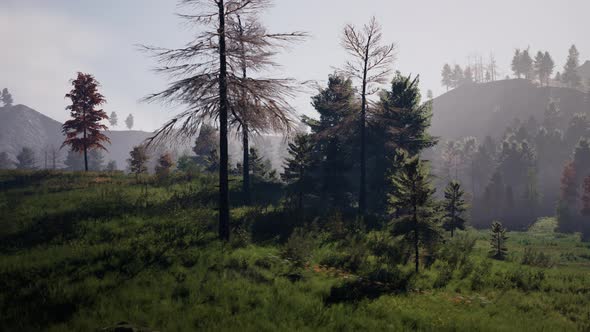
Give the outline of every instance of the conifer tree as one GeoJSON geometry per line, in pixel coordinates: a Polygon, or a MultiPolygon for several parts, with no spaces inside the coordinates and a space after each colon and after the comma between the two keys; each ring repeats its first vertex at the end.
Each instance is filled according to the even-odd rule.
{"type": "Polygon", "coordinates": [[[22,149],[17,156],[17,161],[16,168],[19,169],[28,170],[37,169],[37,162],[36,160],[35,153],[31,148],[27,147],[23,147],[22,149]]]}
{"type": "Polygon", "coordinates": [[[524,75],[525,79],[531,80],[533,77],[533,60],[530,55],[528,49],[527,49],[522,52],[521,57],[519,62],[520,68],[521,73],[524,75]]]}
{"type": "Polygon", "coordinates": [[[76,79],[72,81],[73,88],[66,96],[73,103],[65,108],[69,110],[72,118],[63,124],[62,131],[67,136],[62,146],[69,145],[73,151],[82,152],[84,156],[85,171],[89,171],[88,160],[88,150],[93,150],[98,149],[107,150],[103,143],[110,143],[109,138],[101,132],[107,130],[107,126],[102,124],[101,121],[109,119],[107,115],[102,109],[96,109],[106,102],[105,98],[98,91],[99,84],[92,75],[79,72],[76,79]]]}
{"type": "Polygon", "coordinates": [[[455,65],[452,76],[452,87],[455,88],[460,86],[464,81],[464,72],[460,66],[459,65],[455,65]]]}
{"type": "Polygon", "coordinates": [[[391,178],[396,189],[390,198],[392,212],[400,216],[393,222],[392,234],[396,236],[403,236],[413,247],[415,270],[417,273],[419,269],[419,252],[420,246],[427,246],[440,240],[441,236],[440,230],[436,223],[439,217],[433,198],[435,190],[431,188],[428,171],[423,162],[422,162],[418,156],[411,158],[406,158],[400,170],[391,178]]]}
{"type": "Polygon", "coordinates": [[[550,52],[545,51],[542,64],[543,70],[543,72],[545,80],[546,86],[549,86],[549,81],[554,70],[555,65],[554,61],[549,53],[550,52]]]}
{"type": "Polygon", "coordinates": [[[99,150],[91,150],[88,155],[88,167],[90,171],[92,171],[97,172],[102,170],[104,165],[104,157],[101,151],[99,150]]]}
{"type": "Polygon", "coordinates": [[[304,198],[305,192],[309,190],[312,185],[311,181],[310,172],[313,161],[312,155],[313,151],[313,146],[310,135],[305,134],[299,134],[294,138],[293,142],[290,143],[288,148],[289,156],[285,161],[285,165],[283,173],[281,175],[281,179],[287,183],[289,191],[296,195],[298,209],[302,211],[304,207],[304,198]]]}
{"type": "Polygon", "coordinates": [[[361,30],[351,25],[347,25],[344,30],[342,41],[343,46],[353,59],[345,64],[345,71],[350,77],[354,77],[361,83],[360,87],[361,109],[359,122],[360,132],[360,174],[359,197],[359,215],[364,216],[367,208],[366,185],[367,137],[366,130],[368,102],[367,97],[376,91],[371,87],[375,84],[383,83],[390,72],[390,66],[394,58],[395,43],[382,45],[382,28],[374,17],[361,30]]]}
{"type": "Polygon", "coordinates": [[[64,161],[67,170],[72,171],[83,171],[85,167],[84,163],[84,159],[82,154],[81,152],[73,151],[71,148],[68,152],[64,161]]]}
{"type": "Polygon", "coordinates": [[[508,250],[507,251],[506,242],[508,238],[506,234],[507,232],[506,228],[498,221],[493,221],[491,228],[491,239],[490,243],[491,247],[490,254],[494,259],[503,260],[506,258],[508,250]]]}
{"type": "Polygon", "coordinates": [[[206,161],[212,149],[218,150],[219,134],[217,130],[212,126],[204,122],[200,127],[199,132],[194,145],[192,149],[196,156],[196,161],[198,165],[204,166],[206,161]]]}
{"type": "Polygon", "coordinates": [[[443,226],[447,231],[450,231],[452,238],[454,235],[454,231],[457,229],[464,230],[466,221],[463,216],[464,213],[467,209],[467,205],[464,198],[464,191],[458,181],[451,181],[447,186],[444,193],[445,200],[443,204],[445,210],[445,214],[443,226]]]}
{"type": "Polygon", "coordinates": [[[567,233],[576,231],[575,218],[575,207],[578,202],[578,185],[575,167],[572,161],[565,166],[561,179],[561,193],[557,211],[558,225],[559,231],[567,233]]]}
{"type": "Polygon", "coordinates": [[[112,127],[116,126],[118,123],[118,118],[117,113],[113,111],[110,116],[109,119],[109,121],[112,127]]]}
{"type": "Polygon", "coordinates": [[[220,167],[220,159],[219,155],[218,150],[214,148],[215,149],[211,149],[205,159],[206,170],[209,172],[218,172],[220,167]]]}
{"type": "Polygon", "coordinates": [[[446,88],[447,92],[451,86],[452,88],[453,84],[453,72],[449,64],[448,63],[443,66],[443,67],[441,75],[442,75],[442,85],[446,88]]]}
{"type": "Polygon", "coordinates": [[[581,215],[583,216],[590,217],[590,174],[589,176],[585,178],[583,186],[582,206],[581,215]]]}
{"type": "Polygon", "coordinates": [[[139,180],[141,175],[148,171],[147,164],[149,157],[146,147],[142,145],[136,146],[130,151],[130,157],[127,161],[129,166],[129,169],[131,173],[135,174],[137,182],[139,180]]]}
{"type": "Polygon", "coordinates": [[[579,53],[575,45],[572,45],[569,50],[569,54],[561,77],[562,82],[572,88],[576,88],[580,86],[581,82],[581,77],[577,71],[579,66],[579,53]]]}
{"type": "Polygon", "coordinates": [[[521,78],[522,73],[521,58],[522,58],[520,49],[516,49],[511,64],[511,68],[514,74],[517,78],[521,78]]]}
{"type": "Polygon", "coordinates": [[[4,106],[12,106],[13,102],[13,100],[12,96],[9,92],[7,88],[5,88],[1,91],[3,92],[0,94],[2,102],[3,102],[4,106]]]}
{"type": "Polygon", "coordinates": [[[134,124],[134,116],[131,114],[129,114],[127,118],[125,120],[126,127],[130,130],[133,128],[134,124]]]}

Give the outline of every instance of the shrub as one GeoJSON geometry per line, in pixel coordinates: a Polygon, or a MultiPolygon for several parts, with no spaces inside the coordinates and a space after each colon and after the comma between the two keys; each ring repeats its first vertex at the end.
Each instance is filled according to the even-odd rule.
{"type": "Polygon", "coordinates": [[[550,256],[539,251],[535,251],[530,248],[525,248],[523,256],[520,264],[534,266],[538,267],[549,268],[553,266],[553,264],[550,256]]]}
{"type": "Polygon", "coordinates": [[[302,267],[307,262],[311,259],[313,251],[315,244],[315,240],[312,235],[307,233],[301,228],[296,228],[287,241],[282,250],[282,257],[287,259],[296,267],[302,267]]]}
{"type": "Polygon", "coordinates": [[[448,263],[451,268],[454,269],[467,263],[469,256],[472,252],[475,245],[477,239],[473,237],[466,233],[460,233],[453,238],[448,241],[445,245],[441,247],[438,254],[438,258],[448,263]]]}

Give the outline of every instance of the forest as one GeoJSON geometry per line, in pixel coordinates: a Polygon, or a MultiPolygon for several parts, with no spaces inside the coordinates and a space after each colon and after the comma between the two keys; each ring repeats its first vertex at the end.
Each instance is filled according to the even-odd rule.
{"type": "MultiPolygon", "coordinates": [[[[266,0],[180,0],[178,20],[196,28],[193,39],[175,49],[141,44],[138,50],[154,61],[155,72],[169,82],[165,89],[147,94],[141,102],[178,110],[159,129],[132,145],[123,166],[107,154],[115,143],[110,133],[119,121],[117,113],[109,109],[98,74],[78,72],[64,92],[69,120],[59,124],[60,146],[16,145],[0,152],[0,331],[144,331],[255,330],[584,331],[590,330],[590,77],[585,77],[578,50],[573,44],[561,71],[548,51],[514,50],[509,76],[501,79],[495,56],[470,58],[467,65],[445,64],[439,75],[445,94],[435,97],[430,89],[423,97],[420,76],[395,70],[396,55],[404,51],[374,16],[362,25],[345,24],[339,37],[342,59],[334,59],[332,74],[323,82],[305,81],[275,75],[278,55],[303,45],[312,33],[303,31],[270,32],[262,18],[273,3],[266,0]],[[503,119],[492,123],[495,134],[438,136],[432,128],[438,107],[448,99],[505,84],[515,84],[539,91],[542,107],[531,114],[497,108],[503,119]],[[292,102],[303,91],[312,91],[310,102],[317,116],[303,115],[292,102]]],[[[0,116],[20,112],[7,88],[0,93],[0,116]]],[[[130,131],[134,125],[133,113],[123,121],[130,131]]]]}

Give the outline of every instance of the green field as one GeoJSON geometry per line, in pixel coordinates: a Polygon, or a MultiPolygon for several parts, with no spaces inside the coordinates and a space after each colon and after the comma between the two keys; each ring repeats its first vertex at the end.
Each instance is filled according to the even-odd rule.
{"type": "Polygon", "coordinates": [[[173,181],[165,185],[137,184],[134,178],[121,175],[15,171],[0,173],[0,331],[79,331],[112,330],[120,322],[153,331],[286,331],[327,330],[350,331],[364,330],[481,331],[590,331],[590,244],[581,242],[578,236],[554,233],[555,219],[542,219],[527,232],[509,232],[507,261],[488,259],[489,231],[471,229],[424,253],[420,274],[415,274],[401,242],[390,237],[384,227],[366,228],[336,214],[319,217],[308,223],[274,205],[232,209],[233,239],[228,245],[216,240],[215,179],[208,176],[198,177],[191,182],[173,181]]]}

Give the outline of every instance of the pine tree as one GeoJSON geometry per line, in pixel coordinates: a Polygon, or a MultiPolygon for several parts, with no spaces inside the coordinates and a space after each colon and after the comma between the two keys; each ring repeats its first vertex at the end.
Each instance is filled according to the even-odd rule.
{"type": "Polygon", "coordinates": [[[9,158],[7,153],[5,152],[0,152],[0,170],[12,169],[14,167],[15,163],[9,158]]]}
{"type": "Polygon", "coordinates": [[[309,190],[312,185],[310,174],[310,169],[312,168],[313,160],[312,156],[313,150],[313,146],[310,135],[300,134],[294,138],[293,142],[290,143],[288,148],[289,156],[285,161],[285,165],[283,173],[281,175],[281,179],[287,183],[289,191],[296,195],[298,204],[297,205],[300,211],[302,211],[304,207],[304,194],[309,190]]]}
{"type": "Polygon", "coordinates": [[[67,170],[72,171],[81,171],[85,168],[83,156],[81,152],[74,151],[70,149],[67,154],[66,158],[64,162],[65,165],[67,170]]]}
{"type": "Polygon", "coordinates": [[[506,258],[508,250],[507,251],[506,242],[508,238],[506,234],[507,232],[506,228],[498,221],[493,221],[491,228],[491,239],[490,243],[491,247],[490,254],[494,259],[503,260],[506,258]]]}
{"type": "Polygon", "coordinates": [[[520,61],[519,62],[520,66],[521,66],[520,70],[524,77],[529,80],[533,79],[534,72],[533,67],[533,60],[530,55],[528,49],[527,49],[522,52],[520,61]]]}
{"type": "Polygon", "coordinates": [[[5,107],[6,106],[8,107],[13,105],[13,100],[12,96],[9,92],[7,88],[4,88],[2,91],[1,95],[1,99],[5,107]]]}
{"type": "Polygon", "coordinates": [[[547,75],[545,71],[545,57],[543,53],[544,52],[538,51],[534,59],[534,71],[536,76],[541,84],[545,83],[547,78],[547,75]]]}
{"type": "Polygon", "coordinates": [[[574,152],[573,165],[574,169],[576,173],[576,178],[577,182],[581,184],[585,177],[590,176],[590,140],[582,138],[579,142],[576,147],[574,152]]]}
{"type": "Polygon", "coordinates": [[[27,147],[23,147],[22,149],[17,156],[17,162],[16,167],[17,169],[28,170],[37,169],[37,163],[34,151],[31,148],[27,147]]]}
{"type": "Polygon", "coordinates": [[[569,50],[569,54],[561,77],[562,82],[566,84],[572,88],[578,88],[581,84],[581,78],[577,71],[579,66],[579,53],[575,45],[572,45],[569,50]]]}
{"type": "Polygon", "coordinates": [[[543,69],[543,73],[545,78],[545,82],[546,86],[549,86],[549,81],[554,70],[555,65],[554,61],[550,55],[549,52],[545,51],[542,64],[543,69]]]}
{"type": "Polygon", "coordinates": [[[455,88],[460,86],[464,81],[464,72],[459,65],[455,65],[452,75],[452,87],[455,88]]]}
{"type": "Polygon", "coordinates": [[[583,216],[590,217],[590,174],[589,176],[585,178],[583,186],[582,206],[581,215],[583,216]]]}
{"type": "Polygon", "coordinates": [[[556,101],[551,101],[547,106],[544,113],[544,120],[543,125],[547,130],[551,132],[559,128],[559,125],[561,121],[562,115],[561,111],[556,101]]]}
{"type": "Polygon", "coordinates": [[[92,171],[97,172],[102,170],[104,165],[104,157],[101,151],[94,149],[96,150],[91,150],[88,155],[88,167],[90,171],[92,171]]]}
{"type": "Polygon", "coordinates": [[[521,59],[522,57],[520,49],[516,49],[511,64],[511,68],[514,74],[517,78],[521,78],[521,75],[524,73],[522,72],[521,59]]]}
{"type": "Polygon", "coordinates": [[[133,128],[134,124],[134,116],[131,114],[129,114],[127,118],[125,120],[126,127],[130,130],[133,128]]]}
{"type": "Polygon", "coordinates": [[[130,157],[127,161],[129,166],[129,169],[131,173],[135,174],[137,182],[139,180],[140,176],[148,171],[147,167],[147,163],[149,159],[149,155],[148,155],[146,147],[142,145],[136,146],[130,152],[130,157]]]}
{"type": "Polygon", "coordinates": [[[195,141],[195,143],[192,149],[196,156],[196,161],[198,165],[205,166],[206,161],[212,149],[218,150],[219,134],[217,130],[212,126],[206,123],[203,123],[200,128],[199,133],[195,141]]]}
{"type": "Polygon", "coordinates": [[[110,172],[114,172],[118,170],[117,163],[115,160],[110,160],[105,169],[105,171],[110,172]]]}
{"type": "Polygon", "coordinates": [[[76,79],[72,81],[73,88],[66,96],[73,103],[65,108],[70,111],[72,119],[65,122],[62,127],[62,131],[67,136],[62,146],[70,145],[73,151],[83,152],[84,158],[85,170],[89,171],[88,162],[88,150],[101,149],[106,151],[105,142],[110,143],[109,138],[101,132],[108,128],[100,122],[108,118],[107,114],[101,109],[96,109],[106,102],[105,98],[98,92],[99,84],[93,76],[89,74],[84,74],[79,72],[76,79]]]}
{"type": "Polygon", "coordinates": [[[443,67],[441,75],[442,75],[442,80],[441,82],[443,86],[445,86],[448,92],[449,88],[453,86],[453,72],[449,64],[448,63],[443,66],[443,67]]]}
{"type": "Polygon", "coordinates": [[[457,229],[464,230],[466,222],[462,214],[467,210],[467,205],[464,198],[464,191],[461,187],[460,183],[456,181],[451,181],[447,186],[444,193],[445,200],[443,204],[445,210],[445,214],[443,226],[445,230],[450,231],[452,238],[454,235],[454,231],[457,229]]]}
{"type": "Polygon", "coordinates": [[[400,216],[395,220],[393,225],[392,234],[396,236],[402,236],[413,245],[415,269],[417,273],[419,269],[419,250],[420,246],[428,246],[440,240],[441,236],[439,228],[436,224],[438,220],[438,215],[433,198],[435,190],[431,188],[428,171],[426,167],[418,156],[405,160],[400,170],[392,177],[392,181],[396,189],[390,197],[390,201],[392,212],[400,216]]]}
{"type": "Polygon", "coordinates": [[[110,116],[109,119],[109,121],[112,127],[116,126],[118,123],[118,118],[117,113],[113,111],[110,116]]]}
{"type": "Polygon", "coordinates": [[[561,179],[561,194],[557,213],[559,230],[562,232],[574,232],[576,229],[573,211],[575,211],[575,207],[578,202],[578,185],[575,167],[572,161],[565,166],[561,179]]]}

